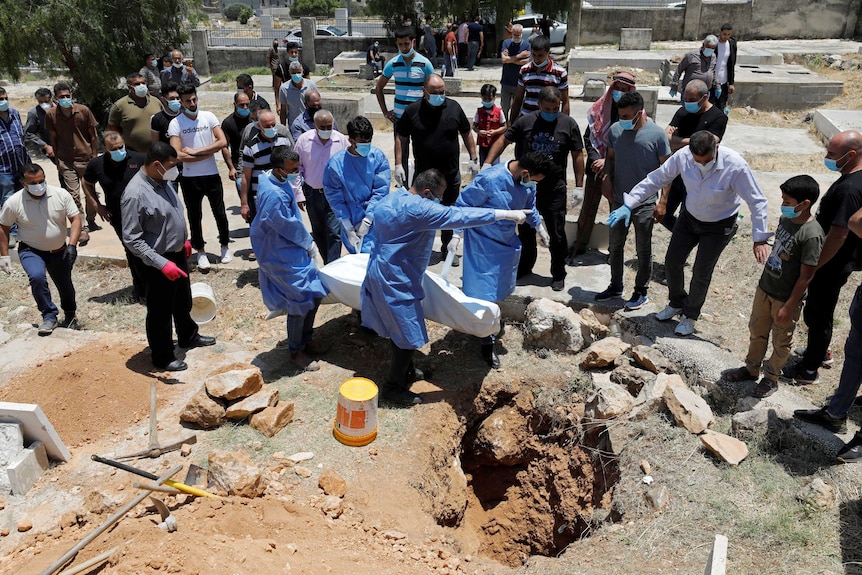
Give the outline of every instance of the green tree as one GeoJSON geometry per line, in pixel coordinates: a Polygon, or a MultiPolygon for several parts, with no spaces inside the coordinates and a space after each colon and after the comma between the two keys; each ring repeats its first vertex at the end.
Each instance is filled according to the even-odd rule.
{"type": "Polygon", "coordinates": [[[192,0],[66,0],[4,0],[0,16],[0,69],[15,79],[20,77],[19,65],[33,62],[45,68],[66,69],[74,84],[76,98],[91,107],[98,118],[103,119],[111,103],[123,90],[118,89],[123,77],[141,68],[143,55],[148,52],[162,53],[167,44],[179,45],[188,39],[184,26],[185,17],[196,2],[192,0]]]}
{"type": "Polygon", "coordinates": [[[341,6],[339,0],[295,0],[290,9],[291,16],[296,17],[310,16],[323,17],[329,17],[333,16],[335,9],[341,6]]]}

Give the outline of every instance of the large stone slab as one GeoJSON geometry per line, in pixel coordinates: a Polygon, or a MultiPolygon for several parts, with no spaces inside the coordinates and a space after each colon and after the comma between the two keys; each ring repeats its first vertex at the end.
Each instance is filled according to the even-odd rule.
{"type": "Polygon", "coordinates": [[[0,422],[19,422],[23,425],[25,443],[29,445],[37,441],[44,443],[49,458],[66,462],[71,459],[71,454],[47,417],[38,405],[6,402],[0,402],[0,422]]]}
{"type": "Polygon", "coordinates": [[[733,437],[707,429],[700,437],[701,441],[706,448],[724,461],[732,465],[737,465],[748,456],[749,452],[747,445],[743,442],[733,437]]]}
{"type": "Polygon", "coordinates": [[[6,469],[11,489],[13,495],[25,495],[49,466],[47,452],[44,444],[37,441],[19,453],[18,457],[6,469]]]}
{"type": "Polygon", "coordinates": [[[822,138],[826,141],[839,132],[852,129],[858,129],[862,124],[862,111],[852,110],[841,110],[819,109],[814,112],[814,121],[816,129],[822,138]]]}
{"type": "Polygon", "coordinates": [[[706,401],[689,389],[684,387],[668,387],[664,393],[664,399],[677,424],[696,434],[703,433],[714,420],[714,417],[710,408],[706,401]]]}
{"type": "Polygon", "coordinates": [[[262,388],[263,380],[260,368],[247,364],[231,364],[215,371],[208,376],[205,382],[206,390],[211,396],[229,401],[247,397],[257,392],[262,388]]]}

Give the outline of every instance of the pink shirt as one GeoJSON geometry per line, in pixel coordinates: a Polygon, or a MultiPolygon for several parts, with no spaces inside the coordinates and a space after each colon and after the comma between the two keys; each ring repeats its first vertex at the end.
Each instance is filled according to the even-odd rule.
{"type": "MultiPolygon", "coordinates": [[[[337,131],[333,130],[331,137],[325,144],[319,138],[316,130],[312,129],[302,134],[297,140],[294,147],[300,158],[300,172],[305,184],[316,189],[322,189],[324,168],[329,159],[338,152],[349,147],[348,137],[337,131]]],[[[303,191],[299,189],[296,193],[296,198],[298,202],[306,201],[303,191]]]]}

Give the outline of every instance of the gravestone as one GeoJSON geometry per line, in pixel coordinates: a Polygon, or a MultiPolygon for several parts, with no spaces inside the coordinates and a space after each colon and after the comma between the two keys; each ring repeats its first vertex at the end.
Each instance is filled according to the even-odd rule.
{"type": "Polygon", "coordinates": [[[620,37],[620,50],[649,50],[652,37],[652,28],[621,28],[620,37]]]}

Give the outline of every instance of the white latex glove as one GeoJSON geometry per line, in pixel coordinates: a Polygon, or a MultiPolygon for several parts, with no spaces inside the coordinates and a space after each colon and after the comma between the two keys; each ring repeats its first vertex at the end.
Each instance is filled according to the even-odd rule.
{"type": "Polygon", "coordinates": [[[574,187],[573,190],[573,197],[572,195],[573,206],[577,206],[582,203],[585,195],[584,187],[574,187]]]}
{"type": "Polygon", "coordinates": [[[457,233],[454,233],[447,247],[447,251],[451,252],[455,252],[460,245],[462,238],[461,234],[457,233]]]}
{"type": "Polygon", "coordinates": [[[307,252],[309,256],[312,260],[316,260],[317,259],[319,255],[319,251],[317,246],[313,241],[310,246],[307,250],[307,252]]]}
{"type": "Polygon", "coordinates": [[[504,220],[513,221],[518,224],[523,224],[526,220],[527,216],[531,214],[533,210],[528,210],[494,210],[496,220],[504,220]]]}
{"type": "Polygon", "coordinates": [[[356,229],[356,232],[360,239],[364,238],[368,233],[372,224],[372,222],[367,218],[363,218],[362,222],[359,225],[356,229]]]}
{"type": "Polygon", "coordinates": [[[471,174],[473,175],[477,174],[480,170],[480,168],[478,158],[477,158],[470,160],[469,165],[468,167],[471,174]]]}
{"type": "Polygon", "coordinates": [[[402,165],[396,165],[394,172],[394,177],[395,181],[398,186],[405,186],[406,182],[406,175],[404,169],[402,165]]]}
{"type": "Polygon", "coordinates": [[[11,274],[11,256],[0,256],[0,270],[8,274],[11,274]]]}
{"type": "Polygon", "coordinates": [[[536,230],[539,240],[540,245],[545,248],[550,248],[550,237],[543,224],[540,223],[536,230]]]}
{"type": "Polygon", "coordinates": [[[361,239],[354,230],[347,230],[347,238],[350,245],[354,247],[356,253],[359,253],[362,241],[361,239]]]}

